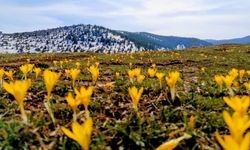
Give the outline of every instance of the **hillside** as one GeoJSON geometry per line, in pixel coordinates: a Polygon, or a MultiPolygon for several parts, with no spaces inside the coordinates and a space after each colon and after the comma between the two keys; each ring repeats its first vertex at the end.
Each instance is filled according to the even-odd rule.
{"type": "Polygon", "coordinates": [[[163,36],[149,33],[145,32],[134,32],[136,33],[128,32],[121,32],[124,36],[131,40],[135,42],[136,44],[141,45],[144,47],[146,47],[149,49],[182,49],[189,48],[197,46],[209,46],[213,44],[211,44],[205,41],[195,38],[189,38],[173,36],[163,36]]]}
{"type": "Polygon", "coordinates": [[[246,37],[232,39],[220,40],[210,40],[212,39],[208,40],[210,39],[206,40],[206,41],[213,44],[213,45],[228,44],[249,44],[250,42],[250,36],[246,36],[246,37]]]}
{"type": "Polygon", "coordinates": [[[118,31],[105,28],[100,26],[90,25],[75,25],[73,26],[69,26],[37,31],[20,33],[8,34],[0,33],[0,50],[3,52],[16,52],[20,53],[25,52],[35,53],[52,52],[91,52],[114,53],[120,52],[125,53],[147,50],[174,49],[180,49],[189,48],[195,46],[207,46],[212,44],[198,39],[192,38],[186,38],[170,36],[162,36],[143,32],[139,33],[135,33],[123,31],[118,31]]]}
{"type": "MultiPolygon", "coordinates": [[[[160,145],[167,141],[177,141],[181,138],[176,150],[199,149],[206,150],[221,149],[219,144],[215,137],[216,130],[220,135],[229,134],[229,129],[239,126],[228,127],[223,118],[222,111],[228,111],[232,114],[235,109],[234,105],[228,105],[222,97],[230,97],[234,95],[249,97],[250,92],[244,84],[250,83],[250,45],[242,45],[228,44],[219,46],[199,47],[176,51],[139,52],[127,54],[75,53],[14,54],[0,54],[0,67],[5,70],[3,81],[5,86],[1,87],[0,98],[0,148],[5,149],[50,149],[73,150],[81,149],[80,142],[90,141],[90,149],[107,150],[114,150],[118,149],[131,150],[137,149],[154,150],[160,145]],[[10,71],[14,72],[13,76],[14,80],[24,80],[26,76],[32,82],[25,96],[24,109],[27,116],[28,124],[23,120],[18,103],[12,94],[23,89],[16,85],[14,90],[8,90],[6,84],[12,81],[10,71]],[[89,96],[84,89],[81,93],[86,96],[77,108],[67,100],[68,93],[72,93],[74,102],[77,103],[76,91],[82,87],[93,87],[93,94],[89,96]],[[171,98],[170,84],[165,79],[172,71],[178,71],[180,76],[175,85],[175,100],[171,98]],[[229,88],[224,82],[220,87],[214,80],[214,75],[231,76],[233,72],[234,78],[229,88]],[[43,70],[37,76],[32,70],[24,76],[18,67],[30,63],[43,70]],[[140,97],[137,108],[128,91],[133,86],[144,89],[140,97]],[[44,80],[46,68],[61,76],[58,80],[54,78],[45,84],[44,80]],[[140,83],[138,78],[128,76],[128,71],[135,68],[141,69],[140,75],[144,76],[140,83]],[[96,82],[92,80],[90,65],[97,67],[100,73],[96,82]],[[157,76],[149,77],[148,68],[155,69],[157,73],[164,73],[163,80],[158,80],[157,76]],[[78,123],[83,124],[90,116],[94,124],[83,128],[73,122],[74,114],[78,123]],[[75,81],[72,80],[72,76],[66,70],[79,68],[80,72],[75,81]],[[71,134],[66,134],[65,128],[84,138],[76,142],[71,134]],[[46,84],[50,84],[55,81],[55,85],[52,89],[51,97],[47,96],[46,84]],[[54,124],[46,108],[47,102],[51,103],[51,107],[55,120],[54,124]],[[229,71],[233,68],[240,69],[235,71],[229,71]],[[86,104],[89,114],[85,109],[86,104]],[[155,63],[155,68],[151,65],[155,63]],[[85,100],[89,97],[89,101],[85,100]]],[[[237,109],[245,121],[249,122],[248,111],[250,99],[234,100],[237,109]]],[[[249,134],[249,123],[245,128],[249,134]]],[[[242,119],[236,115],[237,119],[242,119]]]]}

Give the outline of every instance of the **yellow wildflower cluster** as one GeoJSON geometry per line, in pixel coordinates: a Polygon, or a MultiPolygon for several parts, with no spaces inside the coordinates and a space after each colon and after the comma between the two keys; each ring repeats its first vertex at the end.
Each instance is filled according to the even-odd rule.
{"type": "MultiPolygon", "coordinates": [[[[215,75],[214,78],[215,81],[218,86],[219,86],[221,91],[222,91],[223,85],[224,83],[227,89],[228,89],[231,96],[234,96],[234,92],[232,87],[239,87],[239,81],[240,83],[244,82],[244,75],[245,75],[247,71],[243,70],[239,70],[234,68],[230,70],[227,75],[223,76],[224,75],[215,75]]],[[[245,83],[246,88],[248,88],[248,83],[245,83]]]]}
{"type": "Polygon", "coordinates": [[[24,64],[26,65],[21,65],[23,66],[19,67],[23,74],[25,79],[27,79],[27,74],[32,71],[32,70],[34,66],[34,64],[24,64]]]}
{"type": "Polygon", "coordinates": [[[4,74],[10,79],[8,80],[12,80],[13,82],[13,79],[14,81],[13,76],[15,72],[11,70],[7,71],[5,71],[4,74]]]}
{"type": "MultiPolygon", "coordinates": [[[[86,79],[81,80],[79,77],[82,71],[80,62],[74,62],[74,68],[70,68],[66,63],[72,60],[53,61],[54,65],[42,72],[42,68],[37,68],[32,64],[24,64],[19,68],[25,78],[18,80],[14,80],[13,74],[16,73],[12,70],[6,71],[4,69],[0,69],[0,75],[1,83],[3,80],[3,88],[14,97],[19,106],[22,118],[25,123],[28,123],[28,118],[24,108],[29,108],[24,106],[25,99],[30,99],[30,95],[26,98],[27,94],[32,82],[41,74],[43,74],[43,80],[46,88],[46,92],[42,91],[43,94],[48,93],[44,104],[55,126],[60,126],[60,124],[54,115],[54,111],[53,103],[63,102],[59,100],[67,100],[67,106],[71,108],[73,112],[73,117],[71,125],[71,130],[67,129],[69,124],[63,125],[66,127],[61,127],[62,131],[65,135],[79,143],[83,150],[87,150],[90,148],[91,136],[93,129],[93,119],[89,116],[97,114],[91,111],[94,107],[91,106],[91,101],[94,89],[98,92],[106,92],[109,87],[113,87],[122,80],[125,72],[112,72],[112,78],[121,79],[117,82],[112,79],[108,79],[108,83],[101,84],[97,84],[98,77],[100,77],[99,62],[95,62],[94,56],[90,58],[88,58],[90,66],[86,67],[91,74],[93,84],[82,82],[86,79]],[[53,89],[60,78],[65,80],[66,75],[73,83],[73,87],[68,89],[67,94],[63,99],[56,97],[52,92],[56,93],[60,92],[59,88],[53,89]],[[33,69],[35,76],[31,76],[31,74],[33,69]],[[74,81],[79,80],[76,85],[74,81]],[[65,71],[65,74],[60,73],[65,71]],[[56,68],[58,64],[60,67],[56,68]],[[85,122],[80,124],[79,122],[85,122]],[[103,88],[102,90],[97,90],[103,88]]],[[[221,136],[219,133],[216,133],[216,137],[218,141],[224,149],[238,149],[245,150],[249,149],[250,143],[250,133],[248,130],[250,126],[250,119],[248,113],[248,109],[250,104],[250,100],[249,96],[234,96],[230,94],[231,97],[225,97],[224,100],[227,105],[232,108],[234,112],[231,114],[225,110],[223,113],[223,117],[227,125],[230,132],[228,135],[221,136]]],[[[179,71],[173,71],[168,73],[158,72],[156,69],[156,64],[152,64],[153,65],[144,70],[140,68],[131,69],[127,71],[129,78],[132,83],[128,82],[126,83],[127,97],[123,97],[123,98],[132,100],[133,109],[139,114],[139,108],[141,109],[145,107],[145,105],[140,107],[139,102],[144,100],[148,96],[146,93],[151,90],[147,85],[148,81],[142,84],[146,77],[143,73],[147,70],[149,81],[157,81],[156,77],[160,82],[161,89],[158,91],[162,92],[164,87],[171,95],[173,102],[176,98],[177,86],[178,85],[182,75],[179,71]],[[162,81],[164,82],[162,87],[162,81]]],[[[250,83],[245,76],[246,74],[250,74],[250,71],[232,69],[225,75],[217,75],[213,78],[220,88],[227,87],[231,93],[232,92],[237,91],[235,87],[238,83],[243,85],[250,91],[250,83]]],[[[190,138],[190,136],[184,133],[178,138],[168,141],[159,146],[156,150],[174,149],[182,140],[190,138]]],[[[185,117],[185,130],[187,125],[190,129],[194,129],[196,117],[191,116],[188,123],[185,117]]],[[[143,53],[138,56],[144,56],[147,53],[143,53]]],[[[159,96],[159,100],[166,95],[162,94],[164,96],[159,96]]],[[[156,103],[155,108],[160,110],[156,103]]],[[[179,53],[172,53],[175,55],[179,56],[179,53]]],[[[132,62],[129,68],[133,67],[132,62]]],[[[100,97],[93,97],[94,100],[100,97]]],[[[108,70],[106,74],[111,73],[108,70]]],[[[63,82],[60,81],[60,87],[63,82]]],[[[64,87],[68,87],[67,83],[64,87]]],[[[138,57],[138,59],[144,59],[139,57],[138,57]]],[[[203,70],[206,71],[205,67],[203,70]]],[[[111,97],[109,97],[111,102],[111,97]]]]}
{"type": "Polygon", "coordinates": [[[240,97],[238,96],[234,96],[236,97],[229,98],[225,97],[224,100],[228,106],[230,106],[234,111],[232,115],[230,115],[230,113],[226,111],[223,112],[223,117],[229,129],[230,133],[231,134],[222,136],[217,132],[215,133],[216,138],[222,147],[226,150],[233,150],[231,149],[238,150],[248,150],[250,146],[250,132],[246,130],[248,130],[250,126],[250,120],[249,116],[247,112],[250,104],[250,97],[248,96],[244,96],[240,97]]]}
{"type": "Polygon", "coordinates": [[[141,69],[139,68],[134,68],[136,69],[128,70],[128,75],[131,82],[133,83],[135,79],[138,83],[142,83],[142,82],[145,78],[145,76],[141,74],[141,69]]]}
{"type": "Polygon", "coordinates": [[[93,65],[88,68],[89,72],[91,73],[92,77],[93,84],[95,84],[96,83],[99,76],[99,67],[98,69],[99,64],[97,61],[96,65],[93,65]]]}

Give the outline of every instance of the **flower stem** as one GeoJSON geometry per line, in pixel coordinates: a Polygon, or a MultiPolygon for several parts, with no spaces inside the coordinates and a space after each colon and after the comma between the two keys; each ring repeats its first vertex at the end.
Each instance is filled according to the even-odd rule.
{"type": "Polygon", "coordinates": [[[233,97],[234,95],[233,89],[230,87],[228,88],[230,97],[233,97]]]}
{"type": "Polygon", "coordinates": [[[72,86],[74,90],[75,87],[75,81],[73,79],[72,86]]]}
{"type": "Polygon", "coordinates": [[[76,122],[77,121],[77,117],[76,110],[73,110],[73,121],[76,122]]]}
{"type": "Polygon", "coordinates": [[[140,114],[136,109],[136,116],[138,120],[137,119],[138,126],[139,130],[138,128],[139,131],[138,132],[140,137],[140,141],[142,137],[142,121],[140,115],[140,114]]]}
{"type": "Polygon", "coordinates": [[[221,89],[219,89],[221,94],[222,92],[222,86],[221,84],[219,88],[221,89]]]}
{"type": "Polygon", "coordinates": [[[4,79],[0,79],[0,86],[2,89],[3,80],[4,79]]]}
{"type": "Polygon", "coordinates": [[[45,106],[52,120],[53,124],[57,123],[56,122],[54,116],[54,114],[52,110],[50,100],[50,96],[47,97],[47,102],[45,102],[45,106]]]}
{"type": "Polygon", "coordinates": [[[85,108],[85,114],[86,118],[89,118],[90,115],[88,110],[89,109],[85,108]]]}
{"type": "Polygon", "coordinates": [[[25,112],[23,103],[20,103],[19,106],[21,114],[22,120],[23,118],[24,123],[28,124],[28,120],[27,116],[25,112]]]}
{"type": "Polygon", "coordinates": [[[172,101],[176,100],[175,99],[175,88],[170,88],[170,92],[172,101]]]}

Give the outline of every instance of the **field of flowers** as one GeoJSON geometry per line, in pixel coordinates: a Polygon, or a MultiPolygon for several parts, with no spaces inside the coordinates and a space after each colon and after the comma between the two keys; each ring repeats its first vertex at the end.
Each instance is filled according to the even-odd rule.
{"type": "Polygon", "coordinates": [[[161,150],[184,149],[205,149],[248,150],[250,146],[250,120],[249,116],[250,94],[250,45],[223,45],[218,46],[194,48],[181,51],[141,52],[130,54],[97,54],[93,53],[49,54],[0,54],[0,149],[40,149],[44,150],[51,149],[61,150],[90,149],[125,150],[130,149],[161,150]]]}

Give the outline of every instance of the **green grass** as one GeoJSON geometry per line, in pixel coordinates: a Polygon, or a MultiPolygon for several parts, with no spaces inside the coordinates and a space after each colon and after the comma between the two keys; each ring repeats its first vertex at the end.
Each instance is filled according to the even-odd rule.
{"type": "MultiPolygon", "coordinates": [[[[15,79],[21,79],[22,75],[18,68],[23,64],[27,63],[27,59],[36,66],[45,69],[50,68],[58,72],[63,72],[63,69],[76,67],[75,62],[81,62],[81,73],[76,83],[76,87],[91,85],[91,77],[87,69],[88,62],[93,65],[96,61],[100,61],[100,76],[94,91],[89,108],[91,117],[93,118],[94,124],[91,147],[93,149],[154,149],[164,142],[180,136],[186,133],[192,135],[192,138],[181,142],[177,149],[200,149],[204,148],[217,149],[218,145],[214,137],[214,132],[218,130],[227,134],[227,128],[224,122],[221,114],[223,110],[230,110],[224,103],[223,96],[229,96],[225,88],[220,92],[213,80],[214,75],[219,74],[226,74],[229,70],[233,68],[250,70],[250,45],[220,45],[222,46],[201,47],[178,51],[152,52],[143,52],[131,54],[102,54],[86,53],[46,54],[0,54],[0,66],[7,70],[16,70],[15,79]],[[177,85],[177,97],[174,103],[170,100],[169,91],[164,80],[162,89],[157,79],[148,78],[147,69],[152,63],[156,63],[158,71],[166,73],[176,70],[181,72],[181,79],[177,85]],[[133,85],[140,87],[144,87],[144,91],[139,103],[139,119],[135,113],[127,89],[133,85]],[[130,62],[132,62],[132,68],[142,68],[142,72],[146,77],[142,84],[134,83],[130,83],[127,74],[130,62]],[[196,116],[197,118],[195,129],[191,130],[186,128],[187,121],[190,116],[196,116]],[[66,64],[64,64],[62,69],[53,65],[53,60],[61,61],[59,60],[72,60],[66,64]],[[114,82],[114,88],[107,88],[104,84],[114,82]],[[119,79],[115,79],[115,72],[119,72],[121,75],[119,79]],[[174,137],[168,135],[173,132],[177,132],[174,137]],[[205,67],[205,72],[201,72],[201,67],[205,67]]],[[[57,126],[54,126],[44,106],[44,101],[46,93],[46,89],[41,76],[36,80],[34,80],[34,74],[29,74],[28,77],[33,79],[32,86],[28,92],[25,103],[25,109],[29,117],[30,125],[28,126],[22,123],[18,106],[13,97],[7,93],[4,89],[0,89],[0,149],[37,149],[45,145],[49,149],[59,149],[61,150],[80,149],[80,146],[74,141],[65,136],[59,128],[63,126],[70,128],[72,117],[72,112],[65,99],[68,92],[73,92],[72,82],[63,75],[58,82],[52,92],[53,96],[52,100],[57,126]]],[[[238,89],[234,89],[238,95],[245,95],[247,92],[242,84],[238,89]]],[[[79,123],[84,121],[84,113],[81,113],[78,118],[79,123]]],[[[245,75],[244,81],[250,80],[250,76],[245,75]]],[[[83,106],[79,106],[80,111],[84,110],[83,106]]],[[[9,81],[5,77],[4,81],[9,81]]]]}

